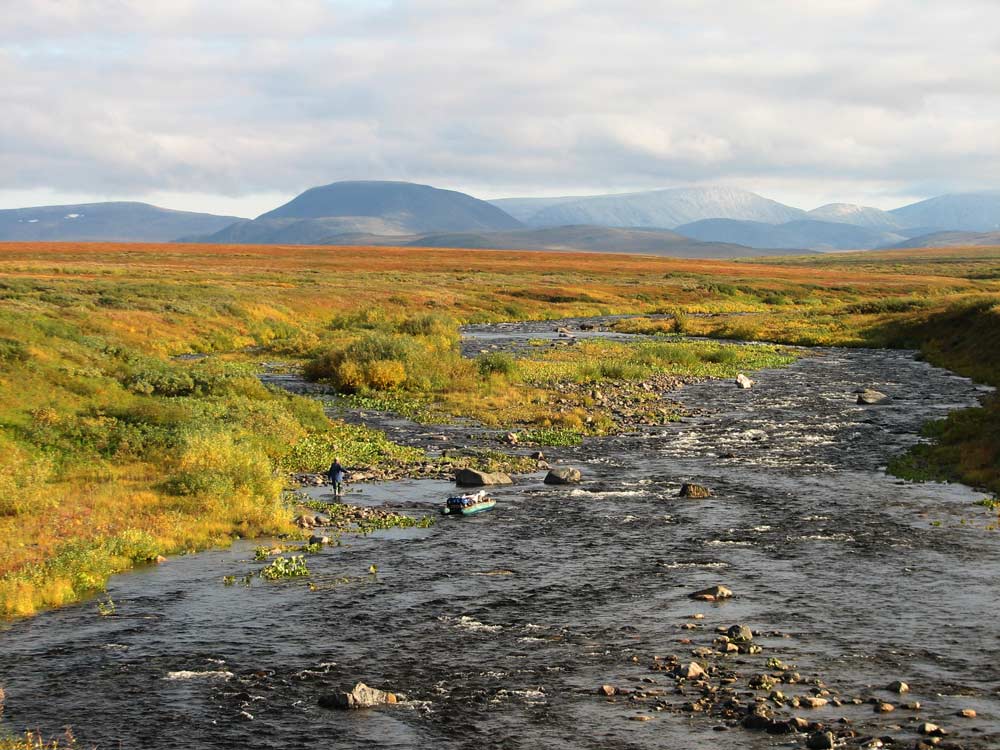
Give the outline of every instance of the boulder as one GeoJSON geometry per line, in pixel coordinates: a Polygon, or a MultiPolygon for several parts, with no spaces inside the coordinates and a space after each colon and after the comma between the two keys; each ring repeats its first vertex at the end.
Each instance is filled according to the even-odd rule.
{"type": "Polygon", "coordinates": [[[704,498],[711,497],[712,494],[710,489],[701,485],[690,483],[683,483],[678,494],[679,497],[696,498],[704,498]]]}
{"type": "Polygon", "coordinates": [[[609,697],[616,695],[617,689],[613,686],[609,684],[603,684],[598,689],[598,694],[603,695],[609,697]]]}
{"type": "Polygon", "coordinates": [[[688,596],[694,600],[706,601],[717,601],[733,597],[733,592],[725,586],[717,585],[698,591],[694,592],[688,596]]]}
{"type": "Polygon", "coordinates": [[[300,528],[307,529],[313,528],[316,524],[314,515],[309,514],[303,514],[294,518],[294,524],[300,528]]]}
{"type": "Polygon", "coordinates": [[[581,472],[577,469],[570,467],[558,467],[549,470],[544,480],[544,484],[571,484],[581,482],[581,472]]]}
{"type": "Polygon", "coordinates": [[[857,395],[857,404],[862,405],[874,405],[890,400],[888,395],[872,389],[865,389],[857,395]]]}
{"type": "MultiPolygon", "coordinates": [[[[966,708],[959,711],[957,715],[964,718],[968,718],[972,719],[977,717],[977,712],[973,709],[966,708]]],[[[2,689],[0,689],[0,710],[2,710],[2,689]]]]}
{"type": "Polygon", "coordinates": [[[753,634],[751,630],[748,626],[739,624],[731,626],[727,631],[727,635],[729,639],[735,642],[750,642],[753,638],[753,634]]]}
{"type": "Polygon", "coordinates": [[[308,544],[313,545],[319,544],[324,545],[330,543],[330,538],[327,536],[315,534],[309,537],[308,544]]]}
{"type": "Polygon", "coordinates": [[[319,702],[320,707],[345,710],[370,708],[381,705],[393,704],[397,703],[397,696],[393,693],[386,692],[366,685],[359,682],[349,691],[337,692],[321,696],[319,702]]]}
{"type": "Polygon", "coordinates": [[[835,742],[834,735],[828,731],[818,731],[812,733],[807,740],[806,747],[810,750],[830,750],[835,747],[835,742]]]}
{"type": "Polygon", "coordinates": [[[504,436],[503,440],[508,444],[512,445],[516,445],[519,441],[519,437],[517,433],[511,432],[507,432],[504,436]]]}
{"type": "Polygon", "coordinates": [[[928,722],[924,722],[918,726],[917,730],[919,734],[934,737],[940,737],[944,736],[948,733],[938,725],[928,722]]]}
{"type": "Polygon", "coordinates": [[[706,672],[700,665],[693,661],[686,664],[678,665],[674,670],[673,674],[677,677],[687,680],[695,680],[705,676],[706,672]]]}
{"type": "Polygon", "coordinates": [[[545,456],[542,451],[535,451],[530,454],[530,458],[537,461],[545,461],[545,456]]]}
{"type": "Polygon", "coordinates": [[[512,484],[512,480],[508,475],[499,472],[489,473],[467,468],[462,468],[455,471],[455,481],[458,486],[469,487],[512,484]]]}
{"type": "Polygon", "coordinates": [[[575,338],[574,334],[566,327],[558,327],[556,330],[560,337],[567,338],[575,338]]]}
{"type": "Polygon", "coordinates": [[[754,381],[741,372],[737,376],[735,381],[738,387],[742,389],[750,389],[754,385],[754,381]]]}
{"type": "Polygon", "coordinates": [[[910,688],[907,683],[897,680],[888,685],[886,689],[891,692],[900,694],[908,692],[910,688]]]}

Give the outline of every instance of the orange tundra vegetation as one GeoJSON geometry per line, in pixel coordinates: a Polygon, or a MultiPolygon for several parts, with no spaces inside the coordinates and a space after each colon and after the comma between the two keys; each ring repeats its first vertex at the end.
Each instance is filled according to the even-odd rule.
{"type": "MultiPolygon", "coordinates": [[[[551,413],[546,395],[557,380],[631,379],[662,371],[715,375],[788,361],[781,349],[766,346],[737,355],[713,343],[681,341],[677,333],[786,343],[916,347],[934,361],[995,384],[1000,383],[1000,248],[979,248],[843,254],[728,262],[601,254],[366,247],[279,247],[101,243],[0,243],[0,616],[15,616],[74,601],[102,589],[109,575],[160,555],[225,543],[234,537],[288,532],[290,511],[280,495],[288,472],[320,469],[335,449],[348,464],[404,464],[422,459],[419,453],[390,443],[383,435],[329,419],[317,402],[265,388],[256,377],[262,361],[281,361],[401,410],[428,409],[435,415],[464,414],[498,427],[513,423],[593,435],[609,425],[551,413]],[[467,361],[458,354],[457,324],[617,313],[641,315],[621,325],[659,335],[658,343],[581,348],[580,353],[467,361]],[[201,359],[176,359],[179,354],[212,355],[201,359]]],[[[996,400],[928,428],[939,442],[901,460],[899,470],[913,476],[959,476],[998,491],[996,400]]]]}

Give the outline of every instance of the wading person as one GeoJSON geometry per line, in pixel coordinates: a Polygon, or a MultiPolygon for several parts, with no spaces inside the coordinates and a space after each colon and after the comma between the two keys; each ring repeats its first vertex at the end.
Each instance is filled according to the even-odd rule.
{"type": "Polygon", "coordinates": [[[345,477],[345,471],[338,458],[335,458],[329,469],[328,473],[329,479],[334,488],[336,497],[341,496],[343,484],[345,477]]]}

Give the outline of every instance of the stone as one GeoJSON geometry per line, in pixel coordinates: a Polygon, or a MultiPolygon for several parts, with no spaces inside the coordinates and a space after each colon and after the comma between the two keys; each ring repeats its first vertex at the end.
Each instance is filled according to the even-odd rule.
{"type": "Polygon", "coordinates": [[[653,717],[646,715],[637,715],[629,718],[634,721],[638,721],[642,722],[651,721],[653,717]]]}
{"type": "Polygon", "coordinates": [[[733,597],[733,592],[725,586],[720,585],[716,585],[705,589],[697,591],[689,595],[689,598],[704,601],[717,601],[733,597]]]}
{"type": "Polygon", "coordinates": [[[745,717],[742,722],[743,727],[750,730],[769,731],[774,722],[770,717],[763,715],[754,713],[745,717]]]}
{"type": "Polygon", "coordinates": [[[828,704],[828,700],[826,699],[815,696],[805,695],[799,697],[800,706],[811,708],[820,708],[828,704]]]}
{"type": "Polygon", "coordinates": [[[835,740],[832,732],[826,731],[816,731],[811,734],[807,740],[806,747],[810,750],[830,750],[835,747],[835,740]]]}
{"type": "Polygon", "coordinates": [[[330,543],[330,538],[327,536],[314,534],[309,537],[308,544],[310,545],[314,545],[318,544],[323,545],[330,543]]]}
{"type": "Polygon", "coordinates": [[[877,702],[874,706],[874,711],[877,713],[887,713],[891,712],[895,710],[895,706],[887,702],[877,702]]]}
{"type": "Polygon", "coordinates": [[[544,484],[571,484],[580,482],[582,477],[581,472],[577,469],[570,467],[558,467],[549,470],[544,480],[544,484]]]}
{"type": "Polygon", "coordinates": [[[598,688],[598,694],[603,695],[609,697],[616,695],[617,689],[613,686],[609,684],[604,684],[598,688]]]}
{"type": "Polygon", "coordinates": [[[862,405],[873,405],[882,403],[890,400],[888,395],[872,389],[865,389],[857,395],[857,404],[862,405]]]}
{"type": "Polygon", "coordinates": [[[569,338],[574,338],[574,334],[566,327],[558,327],[556,330],[560,337],[569,338]]]}
{"type": "Polygon", "coordinates": [[[307,529],[313,528],[316,524],[315,517],[309,514],[303,514],[295,518],[293,522],[300,528],[307,529]]]}
{"type": "Polygon", "coordinates": [[[511,445],[515,445],[519,442],[519,437],[517,433],[511,432],[507,432],[504,437],[504,442],[511,445]]]}
{"type": "Polygon", "coordinates": [[[167,558],[165,556],[161,555],[157,555],[154,560],[156,564],[162,564],[167,562],[167,558]]]}
{"type": "Polygon", "coordinates": [[[689,663],[677,666],[674,670],[674,675],[680,678],[688,680],[695,680],[700,678],[706,676],[706,672],[700,665],[695,662],[689,662],[689,663]]]}
{"type": "Polygon", "coordinates": [[[736,378],[735,383],[742,389],[750,389],[754,385],[754,381],[742,373],[739,373],[736,378]]]}
{"type": "Polygon", "coordinates": [[[898,680],[889,684],[886,689],[891,692],[900,694],[908,692],[910,689],[907,683],[898,680]]]}
{"type": "Polygon", "coordinates": [[[678,494],[679,497],[696,498],[706,498],[712,495],[711,490],[704,486],[692,483],[683,483],[678,494]]]}
{"type": "Polygon", "coordinates": [[[320,707],[346,710],[363,709],[397,702],[397,698],[394,694],[370,687],[359,681],[350,691],[332,693],[319,697],[319,703],[320,707]]]}
{"type": "Polygon", "coordinates": [[[739,624],[733,625],[727,630],[727,635],[729,639],[738,643],[741,642],[750,642],[753,638],[753,634],[750,628],[745,625],[739,624]]]}
{"type": "MultiPolygon", "coordinates": [[[[967,709],[969,708],[960,710],[957,714],[958,716],[971,719],[977,717],[977,712],[973,709],[967,709]]],[[[0,690],[0,704],[2,704],[2,690],[0,690]]]]}
{"type": "Polygon", "coordinates": [[[934,737],[940,737],[944,736],[948,733],[938,725],[928,722],[924,722],[918,726],[917,730],[919,734],[934,737]]]}
{"type": "Polygon", "coordinates": [[[500,485],[507,485],[513,483],[510,477],[506,474],[499,472],[489,473],[467,468],[463,468],[455,471],[454,479],[457,485],[465,487],[500,485]]]}
{"type": "Polygon", "coordinates": [[[542,451],[535,451],[530,454],[530,458],[537,461],[545,461],[545,456],[542,451]]]}
{"type": "Polygon", "coordinates": [[[770,690],[775,686],[776,682],[770,675],[764,674],[759,674],[749,678],[748,685],[751,689],[760,690],[770,690]]]}

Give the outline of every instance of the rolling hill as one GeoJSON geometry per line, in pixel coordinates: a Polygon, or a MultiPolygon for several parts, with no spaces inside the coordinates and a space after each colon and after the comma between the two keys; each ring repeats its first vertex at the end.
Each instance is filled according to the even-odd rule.
{"type": "Polygon", "coordinates": [[[675,229],[679,234],[705,242],[719,242],[734,243],[756,248],[832,250],[865,249],[880,247],[902,241],[903,235],[850,224],[808,220],[799,220],[776,225],[761,222],[724,219],[708,219],[680,226],[675,229]]]}
{"type": "Polygon", "coordinates": [[[138,202],[103,202],[97,203],[35,207],[0,210],[0,240],[9,241],[169,241],[184,235],[215,232],[237,221],[240,217],[172,210],[138,202]]]}
{"type": "MultiPolygon", "coordinates": [[[[696,241],[668,230],[611,228],[591,226],[560,227],[477,233],[473,232],[435,233],[407,237],[363,234],[346,234],[328,237],[320,244],[335,245],[368,245],[451,248],[598,252],[640,254],[687,258],[719,259],[789,254],[789,250],[762,250],[729,243],[696,241]]],[[[796,254],[810,251],[795,250],[796,254]]]]}
{"type": "Polygon", "coordinates": [[[936,232],[908,239],[890,246],[894,249],[942,247],[959,247],[966,246],[971,247],[1000,246],[1000,231],[988,232],[956,232],[936,232]]]}

